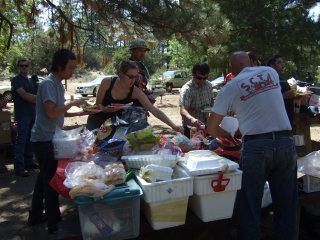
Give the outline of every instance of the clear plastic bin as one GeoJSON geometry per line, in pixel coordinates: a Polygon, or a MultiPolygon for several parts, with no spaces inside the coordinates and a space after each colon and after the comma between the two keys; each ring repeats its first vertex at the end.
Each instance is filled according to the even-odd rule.
{"type": "Polygon", "coordinates": [[[132,179],[127,182],[119,186],[99,200],[95,200],[89,197],[83,196],[77,197],[75,201],[78,206],[81,230],[83,239],[86,240],[97,240],[101,239],[116,240],[134,238],[139,235],[140,221],[140,196],[142,195],[142,191],[137,183],[132,179]]]}

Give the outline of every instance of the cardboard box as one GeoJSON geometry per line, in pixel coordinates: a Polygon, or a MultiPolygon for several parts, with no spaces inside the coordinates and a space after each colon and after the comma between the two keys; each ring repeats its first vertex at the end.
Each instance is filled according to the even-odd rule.
{"type": "Polygon", "coordinates": [[[0,112],[0,144],[10,144],[12,143],[11,128],[11,113],[7,111],[3,111],[5,112],[0,112]]]}

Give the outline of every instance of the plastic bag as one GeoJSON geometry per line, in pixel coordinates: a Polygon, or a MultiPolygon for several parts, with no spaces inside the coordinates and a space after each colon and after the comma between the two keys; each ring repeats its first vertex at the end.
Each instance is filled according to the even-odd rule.
{"type": "Polygon", "coordinates": [[[112,138],[124,138],[126,134],[128,127],[128,123],[125,121],[117,117],[113,118],[110,118],[105,121],[100,127],[98,131],[97,138],[96,144],[99,146],[104,142],[112,138]]]}
{"type": "Polygon", "coordinates": [[[178,135],[172,138],[171,141],[179,147],[183,152],[187,152],[195,149],[195,146],[193,142],[188,138],[185,135],[179,134],[178,135]]]}
{"type": "Polygon", "coordinates": [[[271,203],[272,205],[272,199],[270,191],[268,182],[266,182],[264,187],[264,191],[262,201],[261,207],[263,208],[269,206],[271,203]]]}
{"type": "Polygon", "coordinates": [[[93,185],[96,183],[104,183],[105,181],[105,173],[103,169],[99,166],[95,164],[92,162],[87,163],[85,162],[75,162],[68,164],[68,165],[65,170],[66,179],[63,183],[66,187],[71,188],[78,186],[91,185],[89,184],[93,185]]]}
{"type": "Polygon", "coordinates": [[[194,145],[194,149],[197,150],[203,149],[203,143],[207,141],[208,140],[204,137],[202,132],[201,131],[197,131],[199,132],[194,133],[191,139],[190,139],[191,141],[194,145]]]}
{"type": "Polygon", "coordinates": [[[103,152],[112,156],[121,156],[122,151],[123,147],[126,142],[125,140],[121,139],[109,139],[102,144],[99,149],[100,152],[103,152]]]}
{"type": "Polygon", "coordinates": [[[167,140],[165,137],[161,136],[160,137],[160,143],[155,145],[154,146],[152,149],[152,153],[155,154],[162,154],[177,155],[181,155],[182,153],[182,152],[181,148],[180,148],[172,142],[167,140]]]}
{"type": "Polygon", "coordinates": [[[76,159],[77,155],[81,155],[82,148],[81,150],[81,139],[80,132],[82,131],[83,127],[75,128],[77,129],[67,130],[63,130],[58,127],[57,127],[53,138],[54,152],[55,158],[58,159],[76,159]]]}
{"type": "Polygon", "coordinates": [[[299,159],[298,158],[297,164],[298,168],[298,172],[303,173],[301,174],[309,175],[320,178],[320,150],[309,153],[308,155],[307,155],[299,159]]]}
{"type": "MultiPolygon", "coordinates": [[[[137,131],[136,131],[128,133],[125,137],[133,147],[141,146],[143,144],[154,144],[152,145],[159,143],[160,139],[160,138],[157,134],[153,132],[151,127],[149,126],[145,128],[137,131]]],[[[129,132],[129,128],[128,131],[129,132]]]]}
{"type": "Polygon", "coordinates": [[[110,185],[105,185],[107,184],[96,182],[98,183],[85,185],[77,186],[76,186],[70,190],[69,194],[71,198],[71,199],[75,199],[78,196],[83,195],[88,196],[94,198],[99,198],[103,196],[112,190],[116,186],[110,185]]]}
{"type": "Polygon", "coordinates": [[[172,178],[173,169],[169,167],[162,166],[154,164],[151,164],[144,167],[141,167],[140,174],[139,176],[147,182],[151,182],[162,181],[171,180],[172,178]]]}

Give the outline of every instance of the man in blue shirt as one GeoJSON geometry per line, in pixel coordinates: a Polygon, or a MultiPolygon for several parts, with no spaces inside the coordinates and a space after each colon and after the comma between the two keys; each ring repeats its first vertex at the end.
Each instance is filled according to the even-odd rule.
{"type": "Polygon", "coordinates": [[[30,142],[30,137],[31,129],[34,123],[35,119],[35,113],[36,91],[34,85],[28,77],[29,69],[30,65],[28,60],[22,57],[18,62],[19,75],[13,78],[11,82],[12,92],[14,107],[15,118],[17,122],[17,135],[15,147],[15,151],[14,168],[16,176],[25,177],[29,176],[29,173],[25,170],[38,168],[38,165],[35,164],[33,158],[33,150],[32,145],[30,142]]]}

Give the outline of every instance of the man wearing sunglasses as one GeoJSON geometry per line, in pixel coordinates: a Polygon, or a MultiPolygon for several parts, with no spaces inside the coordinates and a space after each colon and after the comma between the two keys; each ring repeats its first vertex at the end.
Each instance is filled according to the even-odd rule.
{"type": "Polygon", "coordinates": [[[213,105],[213,98],[212,91],[213,93],[213,88],[211,84],[208,80],[208,75],[210,70],[208,64],[204,63],[197,63],[193,68],[192,73],[193,79],[189,81],[181,88],[180,93],[180,99],[179,103],[180,107],[180,113],[182,117],[182,123],[184,127],[184,134],[190,139],[190,127],[195,127],[200,130],[207,122],[209,114],[203,111],[205,107],[213,105]]]}
{"type": "Polygon", "coordinates": [[[14,109],[15,119],[17,122],[17,134],[15,146],[15,153],[14,168],[16,176],[25,177],[29,176],[29,174],[26,170],[34,169],[38,168],[38,165],[34,163],[33,156],[33,150],[32,145],[30,142],[30,136],[31,130],[35,120],[35,113],[36,91],[34,85],[28,77],[29,71],[29,62],[26,58],[22,58],[18,61],[17,65],[19,72],[17,76],[12,79],[11,83],[13,100],[14,104],[14,109]]]}

